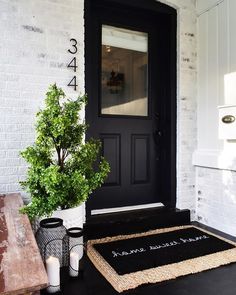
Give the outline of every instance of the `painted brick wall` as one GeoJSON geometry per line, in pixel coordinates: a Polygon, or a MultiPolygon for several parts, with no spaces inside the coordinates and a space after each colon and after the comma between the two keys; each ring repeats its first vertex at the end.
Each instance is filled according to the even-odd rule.
{"type": "MultiPolygon", "coordinates": [[[[72,57],[67,52],[70,38],[77,38],[79,46],[77,57],[79,67],[77,74],[80,86],[79,92],[84,90],[84,69],[83,34],[84,30],[83,15],[83,0],[36,0],[32,1],[24,0],[0,0],[0,25],[1,29],[0,58],[0,162],[0,192],[11,192],[20,190],[18,181],[25,177],[26,164],[19,157],[19,151],[34,141],[34,126],[35,114],[44,99],[44,94],[49,84],[56,82],[68,92],[66,86],[73,74],[66,66],[72,57]]],[[[178,94],[177,103],[178,107],[177,124],[177,161],[177,208],[191,208],[193,219],[195,214],[195,171],[191,161],[192,153],[196,145],[196,23],[195,0],[163,0],[163,2],[178,9],[178,94]]]]}
{"type": "Polygon", "coordinates": [[[196,19],[195,0],[166,0],[161,2],[165,3],[177,9],[178,19],[178,27],[177,38],[178,46],[177,50],[178,58],[178,69],[177,110],[177,207],[182,209],[187,208],[191,210],[191,217],[194,221],[195,217],[196,200],[195,193],[195,168],[192,164],[192,155],[196,147],[197,127],[196,123],[197,113],[197,105],[196,101],[197,97],[197,89],[196,88],[197,78],[196,65],[197,61],[196,26],[196,19]]]}
{"type": "Polygon", "coordinates": [[[84,37],[83,4],[83,0],[36,0],[32,1],[26,0],[0,0],[0,25],[1,31],[0,54],[0,192],[15,192],[20,190],[19,181],[24,177],[26,169],[26,164],[19,156],[19,151],[34,141],[34,125],[35,115],[44,100],[44,95],[49,85],[55,82],[73,97],[84,90],[84,37]],[[79,88],[77,92],[66,86],[72,78],[74,74],[72,70],[67,68],[68,63],[72,57],[67,51],[70,46],[70,38],[76,38],[78,42],[78,53],[76,54],[78,66],[77,73],[79,88]]]}
{"type": "Polygon", "coordinates": [[[201,167],[198,167],[196,177],[197,175],[197,196],[198,200],[197,205],[197,220],[202,223],[232,235],[236,236],[236,191],[236,171],[213,169],[201,167]]]}

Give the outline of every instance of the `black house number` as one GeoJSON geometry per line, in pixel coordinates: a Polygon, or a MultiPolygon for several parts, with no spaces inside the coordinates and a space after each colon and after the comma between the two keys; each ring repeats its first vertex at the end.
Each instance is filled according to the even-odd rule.
{"type": "Polygon", "coordinates": [[[71,41],[69,42],[73,43],[71,44],[72,48],[72,50],[70,49],[68,49],[68,52],[72,54],[76,54],[78,49],[77,48],[77,40],[73,38],[69,40],[71,41]]]}
{"type": "MultiPolygon", "coordinates": [[[[68,49],[68,52],[73,55],[74,55],[78,52],[77,43],[78,43],[76,39],[72,38],[73,39],[70,39],[71,44],[71,48],[68,49]]],[[[68,68],[72,68],[75,73],[76,73],[77,69],[77,61],[75,56],[71,59],[71,60],[67,66],[68,68]]],[[[78,86],[77,81],[76,75],[74,75],[72,79],[70,81],[67,86],[75,88],[74,89],[74,91],[76,91],[78,86]]]]}

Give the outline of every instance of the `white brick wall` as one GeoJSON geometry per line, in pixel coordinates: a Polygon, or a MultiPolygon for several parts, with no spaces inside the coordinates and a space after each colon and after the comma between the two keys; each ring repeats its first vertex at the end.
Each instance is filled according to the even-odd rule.
{"type": "MultiPolygon", "coordinates": [[[[26,168],[25,164],[19,157],[18,153],[26,146],[32,143],[34,139],[34,126],[35,114],[44,99],[44,94],[49,84],[56,82],[68,92],[69,90],[65,87],[72,77],[74,73],[66,67],[71,58],[67,51],[70,44],[68,39],[73,38],[78,39],[79,49],[77,56],[78,68],[77,76],[80,86],[79,92],[84,90],[84,68],[83,35],[84,31],[83,14],[83,0],[36,0],[32,1],[26,0],[0,0],[0,25],[1,31],[0,56],[0,186],[0,192],[11,192],[20,190],[18,183],[25,175],[26,168]]],[[[191,208],[193,219],[195,214],[195,171],[191,161],[192,153],[196,145],[196,25],[195,0],[163,0],[163,2],[178,9],[178,92],[177,102],[178,108],[177,113],[177,155],[178,159],[177,168],[177,208],[191,208]]]]}
{"type": "Polygon", "coordinates": [[[0,172],[0,192],[14,192],[20,190],[19,181],[23,179],[26,169],[26,164],[19,156],[19,151],[34,141],[34,125],[35,115],[44,100],[44,95],[49,85],[55,82],[66,91],[69,95],[74,96],[84,91],[84,35],[83,4],[83,0],[36,0],[32,1],[26,0],[0,0],[0,25],[1,31],[0,54],[0,172]],[[76,56],[78,65],[77,72],[77,77],[79,84],[79,88],[76,94],[71,88],[66,86],[75,73],[67,67],[68,62],[72,59],[72,55],[66,51],[70,46],[70,38],[75,38],[78,42],[78,52],[76,56]]]}
{"type": "Polygon", "coordinates": [[[197,116],[196,112],[197,108],[196,103],[196,88],[197,78],[196,65],[197,61],[196,26],[196,19],[195,0],[163,0],[162,2],[167,4],[177,9],[178,19],[178,27],[177,38],[178,46],[177,50],[178,56],[178,69],[177,114],[177,207],[182,209],[187,208],[191,210],[191,217],[194,221],[195,217],[196,200],[195,193],[195,168],[192,164],[192,154],[196,147],[196,137],[197,133],[196,116],[197,116]]]}
{"type": "Polygon", "coordinates": [[[236,236],[236,172],[227,170],[211,169],[202,167],[198,167],[196,177],[197,175],[197,196],[198,200],[197,205],[197,220],[202,223],[232,235],[236,236]]]}

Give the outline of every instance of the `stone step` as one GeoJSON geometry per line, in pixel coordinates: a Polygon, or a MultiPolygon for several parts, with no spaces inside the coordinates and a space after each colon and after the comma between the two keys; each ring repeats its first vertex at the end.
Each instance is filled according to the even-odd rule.
{"type": "Polygon", "coordinates": [[[154,229],[175,226],[190,224],[190,210],[169,209],[164,207],[156,207],[158,208],[153,208],[131,211],[112,213],[98,215],[92,216],[88,218],[84,227],[85,233],[85,239],[91,239],[102,238],[102,237],[119,235],[136,233],[139,232],[143,232],[154,229]]]}

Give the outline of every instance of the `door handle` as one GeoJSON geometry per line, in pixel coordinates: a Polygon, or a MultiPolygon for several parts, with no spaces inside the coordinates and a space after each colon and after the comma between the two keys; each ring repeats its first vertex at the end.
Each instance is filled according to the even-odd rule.
{"type": "Polygon", "coordinates": [[[156,160],[159,161],[161,154],[161,143],[162,131],[158,130],[155,130],[153,133],[153,138],[155,146],[156,154],[156,160]]]}
{"type": "Polygon", "coordinates": [[[155,130],[153,133],[153,138],[156,145],[159,145],[161,136],[162,136],[162,132],[159,130],[155,130]]]}

